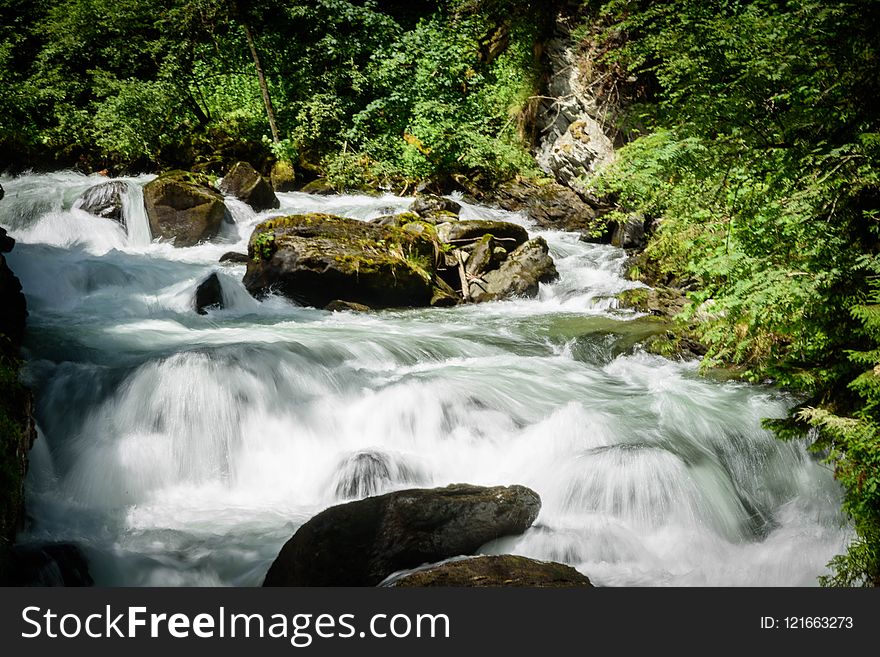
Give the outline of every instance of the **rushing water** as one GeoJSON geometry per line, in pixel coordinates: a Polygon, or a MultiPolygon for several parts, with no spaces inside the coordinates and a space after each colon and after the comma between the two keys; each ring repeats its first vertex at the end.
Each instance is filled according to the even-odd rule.
{"type": "MultiPolygon", "coordinates": [[[[59,173],[5,179],[0,221],[19,242],[8,261],[23,283],[30,310],[26,376],[37,391],[39,438],[32,453],[26,500],[31,521],[21,541],[73,541],[85,551],[97,583],[119,585],[258,585],[281,546],[304,521],[329,504],[395,489],[453,483],[524,484],[540,492],[544,506],[533,529],[483,548],[569,563],[603,585],[810,585],[848,537],[839,515],[839,492],[828,470],[807,456],[803,444],[779,442],[759,427],[761,417],[782,417],[792,400],[772,389],[701,379],[695,365],[644,354],[636,344],[656,327],[649,320],[616,308],[612,295],[634,285],[620,277],[625,254],[613,248],[582,243],[573,234],[543,231],[562,277],[533,299],[440,309],[337,313],[294,306],[280,298],[254,301],[240,283],[245,267],[217,264],[224,251],[243,251],[254,224],[271,215],[317,210],[365,220],[407,208],[409,198],[280,194],[282,209],[259,214],[230,198],[233,219],[219,242],[180,249],[150,239],[140,188],[150,177],[128,178],[127,229],[74,208],[75,198],[102,178],[59,173]],[[199,316],[192,309],[193,290],[212,270],[219,274],[227,308],[199,316]]],[[[518,215],[465,204],[462,218],[500,218],[533,228],[518,215]]]]}

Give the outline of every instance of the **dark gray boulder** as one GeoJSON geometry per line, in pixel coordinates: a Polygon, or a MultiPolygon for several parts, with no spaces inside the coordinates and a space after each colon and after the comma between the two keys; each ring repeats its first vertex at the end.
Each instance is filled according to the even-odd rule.
{"type": "Polygon", "coordinates": [[[431,566],[402,576],[387,583],[393,587],[514,587],[550,588],[592,587],[590,580],[572,567],[560,563],[540,561],[516,555],[499,555],[497,556],[481,556],[453,560],[431,566]]]}
{"type": "Polygon", "coordinates": [[[145,207],[153,237],[173,240],[174,246],[181,247],[191,246],[216,237],[228,212],[224,204],[222,195],[214,189],[209,176],[182,171],[171,171],[161,175],[144,187],[144,195],[145,207]]]}
{"type": "Polygon", "coordinates": [[[218,309],[224,307],[222,292],[222,287],[217,273],[212,273],[199,285],[196,291],[194,299],[194,306],[197,313],[203,315],[207,314],[208,309],[218,309]]]}
{"type": "Polygon", "coordinates": [[[328,508],[305,523],[284,546],[265,577],[264,586],[374,586],[394,572],[460,555],[472,554],[484,544],[498,537],[522,533],[534,522],[540,509],[540,498],[533,490],[520,486],[490,488],[459,484],[437,489],[416,489],[394,492],[328,508]]]}
{"type": "Polygon", "coordinates": [[[102,183],[93,186],[86,190],[74,204],[74,207],[99,217],[111,219],[126,227],[123,211],[124,202],[127,192],[127,186],[124,182],[116,180],[102,183]]]}
{"type": "Polygon", "coordinates": [[[220,183],[220,191],[225,194],[231,195],[248,204],[254,211],[259,212],[280,207],[280,202],[274,193],[272,184],[264,178],[249,164],[245,162],[236,162],[220,183]]]}

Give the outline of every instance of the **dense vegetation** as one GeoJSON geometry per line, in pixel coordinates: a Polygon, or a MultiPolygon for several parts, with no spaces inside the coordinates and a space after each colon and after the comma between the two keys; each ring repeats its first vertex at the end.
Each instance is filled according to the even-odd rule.
{"type": "Polygon", "coordinates": [[[260,166],[276,157],[294,162],[298,171],[325,174],[339,187],[386,183],[400,185],[456,173],[491,178],[510,175],[533,166],[520,137],[519,112],[537,85],[534,49],[546,13],[520,2],[332,0],[238,2],[234,0],[70,0],[23,3],[1,0],[3,23],[0,33],[0,85],[9,90],[0,99],[0,151],[19,161],[0,162],[0,169],[46,161],[92,169],[115,165],[127,169],[194,167],[219,170],[231,161],[245,158],[260,166]]]}
{"type": "Polygon", "coordinates": [[[782,437],[800,436],[811,429],[815,450],[827,457],[846,490],[845,509],[854,519],[858,537],[847,554],[834,560],[834,573],[825,584],[880,584],[880,291],[880,118],[878,60],[880,2],[858,2],[688,0],[660,3],[614,0],[602,5],[603,23],[610,26],[603,38],[627,44],[607,52],[606,59],[648,80],[652,98],[628,114],[641,127],[599,184],[618,195],[621,208],[662,219],[647,254],[662,271],[695,287],[687,315],[701,319],[696,328],[710,350],[705,364],[733,363],[751,380],[770,380],[805,394],[789,421],[771,423],[782,437]]]}
{"type": "Polygon", "coordinates": [[[612,167],[588,183],[615,200],[623,214],[638,212],[660,221],[646,254],[667,276],[687,282],[692,303],[685,312],[710,350],[705,364],[734,364],[751,380],[771,380],[803,395],[790,420],[772,423],[782,438],[811,434],[815,450],[833,464],[858,534],[847,555],[836,558],[827,585],[880,584],[880,136],[878,54],[880,1],[612,0],[577,3],[501,0],[35,0],[27,3],[0,0],[0,170],[75,165],[85,169],[152,170],[180,167],[218,172],[239,158],[266,170],[276,160],[292,162],[301,182],[322,174],[336,187],[384,186],[409,191],[419,182],[465,176],[484,185],[536,171],[527,143],[529,98],[541,93],[540,44],[562,4],[584,25],[575,35],[621,80],[634,75],[642,102],[627,110],[622,131],[632,137],[612,167]]]}

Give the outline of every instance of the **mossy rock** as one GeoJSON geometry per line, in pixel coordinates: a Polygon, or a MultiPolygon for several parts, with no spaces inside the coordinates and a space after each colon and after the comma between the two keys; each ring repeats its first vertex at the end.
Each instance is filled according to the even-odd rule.
{"type": "Polygon", "coordinates": [[[295,187],[295,170],[292,163],[287,160],[278,160],[273,165],[270,174],[271,185],[275,192],[287,192],[294,191],[295,187]]]}
{"type": "Polygon", "coordinates": [[[153,237],[173,240],[174,245],[178,247],[192,246],[202,241],[209,241],[218,234],[222,224],[228,213],[221,194],[214,188],[212,178],[204,174],[175,170],[164,173],[144,187],[144,197],[145,207],[153,237]]]}
{"type": "Polygon", "coordinates": [[[323,214],[305,214],[270,219],[258,225],[250,239],[248,269],[243,281],[247,289],[258,298],[274,291],[302,304],[322,308],[334,300],[342,299],[375,308],[425,306],[430,303],[435,274],[434,265],[435,242],[430,235],[410,231],[394,226],[386,226],[323,214]]]}
{"type": "Polygon", "coordinates": [[[392,587],[512,587],[549,588],[593,587],[590,580],[570,566],[553,562],[546,562],[515,555],[501,555],[497,556],[481,556],[445,562],[407,574],[391,582],[392,587]]]}
{"type": "Polygon", "coordinates": [[[337,190],[324,178],[318,178],[302,186],[300,192],[319,195],[332,195],[337,193],[337,190]]]}
{"type": "Polygon", "coordinates": [[[280,203],[268,181],[264,178],[248,162],[237,162],[231,168],[220,184],[220,191],[233,196],[246,203],[256,212],[278,208],[280,203]]]}

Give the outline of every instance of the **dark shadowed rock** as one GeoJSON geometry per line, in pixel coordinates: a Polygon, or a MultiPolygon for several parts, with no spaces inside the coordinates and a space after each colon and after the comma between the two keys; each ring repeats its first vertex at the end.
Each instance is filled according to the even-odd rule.
{"type": "Polygon", "coordinates": [[[15,245],[15,239],[9,236],[4,228],[0,227],[0,253],[7,253],[11,251],[15,245]]]}
{"type": "Polygon", "coordinates": [[[540,561],[520,556],[509,555],[481,556],[450,561],[412,572],[390,582],[388,586],[401,587],[530,587],[550,588],[592,587],[590,580],[572,567],[560,563],[540,561]]]}
{"type": "Polygon", "coordinates": [[[468,220],[439,224],[436,229],[438,238],[442,241],[459,247],[481,239],[488,234],[492,235],[497,243],[510,252],[528,240],[528,234],[526,229],[516,224],[506,222],[486,220],[468,220]]]}
{"type": "Polygon", "coordinates": [[[533,523],[540,509],[540,499],[534,491],[521,486],[489,488],[460,484],[442,488],[399,491],[332,507],[320,513],[304,524],[284,546],[265,577],[264,586],[374,586],[394,572],[460,555],[471,554],[484,544],[498,537],[522,533],[533,523]]]}
{"type": "Polygon", "coordinates": [[[257,225],[250,239],[248,268],[243,281],[249,292],[259,298],[273,291],[305,305],[323,308],[332,301],[341,299],[375,308],[426,306],[431,299],[435,245],[432,235],[345,218],[319,214],[308,214],[272,219],[257,225]]]}
{"type": "Polygon", "coordinates": [[[245,162],[236,162],[220,183],[220,192],[231,195],[248,204],[254,211],[259,212],[280,207],[280,203],[274,192],[271,184],[264,178],[249,164],[245,162]]]}
{"type": "Polygon", "coordinates": [[[625,249],[644,249],[647,244],[647,240],[645,228],[645,221],[644,217],[637,215],[630,215],[624,224],[616,224],[612,236],[611,245],[625,249]]]}
{"type": "Polygon", "coordinates": [[[231,252],[227,252],[222,255],[219,260],[220,263],[243,264],[247,263],[248,259],[249,259],[246,253],[231,252]]]}
{"type": "Polygon", "coordinates": [[[26,546],[14,546],[12,553],[12,567],[11,585],[16,586],[43,587],[87,587],[95,584],[89,572],[87,562],[81,551],[73,544],[51,544],[38,547],[26,546]]]}
{"type": "Polygon", "coordinates": [[[192,246],[200,242],[209,240],[217,235],[227,213],[222,195],[213,189],[209,176],[181,171],[169,171],[147,184],[144,188],[145,207],[153,236],[175,241],[174,245],[178,247],[192,246]]]}
{"type": "Polygon", "coordinates": [[[548,246],[542,237],[537,237],[525,243],[511,253],[497,269],[486,272],[478,279],[471,282],[469,287],[471,298],[476,302],[490,301],[514,297],[533,297],[537,295],[540,283],[548,283],[556,280],[559,276],[549,252],[548,246]]]}
{"type": "MultiPolygon", "coordinates": [[[[0,254],[0,354],[16,355],[24,336],[26,319],[28,315],[25,297],[22,292],[21,283],[8,266],[5,257],[0,254]]],[[[0,245],[8,240],[14,242],[6,236],[5,230],[0,229],[0,245]]]]}
{"type": "Polygon", "coordinates": [[[116,180],[98,184],[86,190],[74,204],[74,207],[96,216],[111,219],[125,226],[123,211],[124,202],[127,191],[127,187],[124,182],[116,180]]]}
{"type": "Polygon", "coordinates": [[[0,186],[0,200],[2,200],[4,198],[5,194],[5,192],[1,184],[0,186]]]}
{"type": "Polygon", "coordinates": [[[194,302],[194,306],[197,313],[202,315],[207,314],[208,309],[224,307],[222,292],[222,287],[219,278],[216,273],[211,273],[198,287],[195,294],[194,302]]]}

